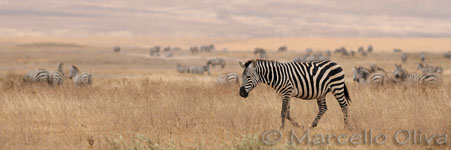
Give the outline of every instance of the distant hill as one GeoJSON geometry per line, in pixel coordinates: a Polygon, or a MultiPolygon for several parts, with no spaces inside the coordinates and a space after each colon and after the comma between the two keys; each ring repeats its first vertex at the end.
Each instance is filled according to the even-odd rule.
{"type": "Polygon", "coordinates": [[[358,0],[333,1],[311,0],[302,1],[294,0],[261,0],[257,1],[243,0],[217,1],[193,0],[164,0],[148,1],[138,0],[120,1],[98,0],[94,1],[88,0],[67,1],[51,0],[36,1],[32,0],[1,0],[0,5],[0,36],[11,35],[49,35],[82,36],[102,35],[113,36],[151,36],[174,37],[451,37],[451,12],[449,8],[451,1],[443,0],[394,0],[358,0]]]}

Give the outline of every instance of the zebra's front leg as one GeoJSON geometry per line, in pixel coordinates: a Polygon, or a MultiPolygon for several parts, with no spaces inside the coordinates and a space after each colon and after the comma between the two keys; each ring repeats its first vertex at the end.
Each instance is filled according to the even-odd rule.
{"type": "Polygon", "coordinates": [[[311,127],[309,128],[313,128],[316,127],[319,121],[324,114],[327,110],[327,104],[326,106],[325,95],[324,97],[317,99],[317,103],[318,105],[319,111],[313,122],[311,127]]]}
{"type": "Polygon", "coordinates": [[[283,129],[285,124],[285,118],[289,117],[288,116],[289,100],[290,100],[289,97],[283,97],[282,102],[281,118],[281,125],[280,129],[283,129]]]}

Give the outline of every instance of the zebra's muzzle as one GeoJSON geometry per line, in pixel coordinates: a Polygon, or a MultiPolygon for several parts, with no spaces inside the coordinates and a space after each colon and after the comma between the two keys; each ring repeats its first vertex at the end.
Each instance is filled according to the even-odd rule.
{"type": "Polygon", "coordinates": [[[244,98],[247,98],[248,96],[248,91],[247,93],[244,87],[241,87],[240,90],[240,96],[244,98]]]}

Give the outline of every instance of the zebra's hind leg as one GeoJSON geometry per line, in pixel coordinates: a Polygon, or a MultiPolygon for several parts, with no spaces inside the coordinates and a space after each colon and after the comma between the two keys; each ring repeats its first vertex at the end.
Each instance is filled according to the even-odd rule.
{"type": "Polygon", "coordinates": [[[284,96],[282,100],[282,104],[281,117],[281,125],[280,129],[283,129],[285,124],[285,118],[289,117],[288,116],[289,103],[290,97],[286,96],[284,96]]]}
{"type": "Polygon", "coordinates": [[[312,124],[311,128],[312,128],[316,127],[319,121],[324,114],[327,110],[327,107],[325,99],[326,96],[324,95],[317,99],[317,103],[318,105],[319,111],[312,124]]]}

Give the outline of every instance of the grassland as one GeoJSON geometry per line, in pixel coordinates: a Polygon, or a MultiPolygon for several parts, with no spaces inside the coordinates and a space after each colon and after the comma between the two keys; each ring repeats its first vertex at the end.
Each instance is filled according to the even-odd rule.
{"type": "MultiPolygon", "coordinates": [[[[327,98],[328,110],[320,122],[318,127],[310,131],[312,135],[317,134],[358,134],[370,129],[374,132],[387,134],[389,139],[385,145],[339,145],[335,144],[321,145],[289,145],[287,136],[291,130],[301,134],[305,131],[288,124],[282,132],[284,136],[282,142],[274,146],[267,146],[261,143],[259,137],[266,129],[279,129],[281,100],[273,90],[263,85],[259,85],[246,100],[238,96],[238,85],[229,85],[221,86],[215,84],[216,75],[226,72],[242,72],[237,62],[257,57],[248,51],[230,48],[229,52],[204,53],[194,56],[185,51],[179,52],[172,58],[155,58],[147,56],[148,51],[141,46],[124,46],[121,54],[113,54],[112,46],[65,42],[61,43],[39,42],[1,44],[0,52],[0,149],[142,149],[146,148],[189,149],[451,149],[448,138],[448,145],[420,144],[396,145],[393,141],[393,134],[400,129],[416,130],[426,134],[451,134],[451,60],[444,59],[440,52],[426,53],[428,64],[442,66],[444,70],[444,84],[437,87],[410,86],[402,85],[367,86],[352,83],[352,67],[357,65],[368,66],[374,63],[389,71],[394,70],[394,64],[401,62],[400,55],[378,49],[378,45],[373,44],[376,52],[366,57],[359,56],[351,57],[333,54],[332,59],[340,64],[345,70],[347,84],[353,102],[350,108],[351,129],[344,128],[341,112],[337,102],[330,94],[327,98]],[[66,71],[69,65],[76,65],[84,72],[91,72],[94,76],[94,84],[89,87],[75,87],[67,78],[63,86],[53,87],[38,84],[30,85],[21,83],[20,78],[26,71],[37,68],[55,68],[57,62],[64,62],[66,71]],[[227,63],[225,70],[216,68],[212,70],[212,76],[180,74],[175,71],[175,64],[202,65],[210,57],[224,57],[227,63]]],[[[316,102],[293,99],[291,106],[291,114],[302,125],[308,128],[317,112],[316,102]]],[[[284,53],[269,52],[269,58],[282,61],[288,61],[303,51],[291,51],[284,53]]],[[[408,63],[402,65],[410,71],[415,71],[419,61],[418,54],[410,52],[408,63]]],[[[439,49],[450,48],[445,46],[439,49]]]]}

